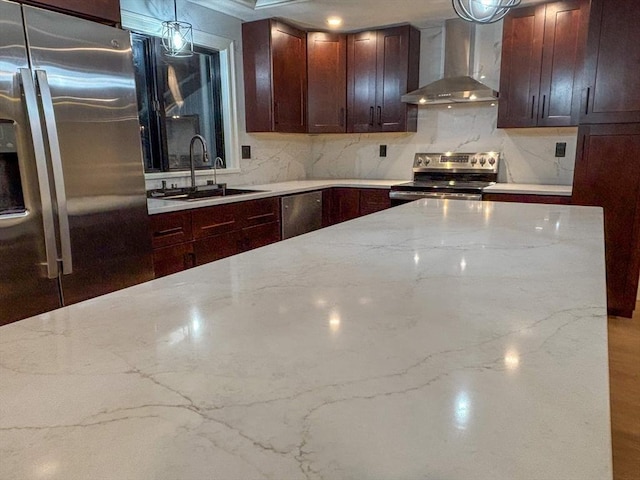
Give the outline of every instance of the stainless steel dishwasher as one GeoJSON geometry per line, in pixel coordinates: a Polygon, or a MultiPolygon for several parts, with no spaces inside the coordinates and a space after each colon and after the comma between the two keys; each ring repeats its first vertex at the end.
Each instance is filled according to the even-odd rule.
{"type": "Polygon", "coordinates": [[[322,227],[322,191],[297,194],[286,196],[281,198],[282,230],[282,239],[289,238],[318,229],[322,227]]]}

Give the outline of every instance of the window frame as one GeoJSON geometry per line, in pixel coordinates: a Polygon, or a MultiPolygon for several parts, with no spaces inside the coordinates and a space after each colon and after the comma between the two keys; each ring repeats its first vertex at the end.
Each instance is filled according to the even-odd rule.
{"type": "MultiPolygon", "coordinates": [[[[227,168],[218,170],[218,174],[240,173],[238,124],[237,119],[236,46],[234,41],[229,39],[193,29],[193,35],[194,45],[206,49],[213,49],[218,51],[220,56],[220,65],[222,117],[224,136],[224,149],[227,168]]],[[[160,37],[162,32],[161,22],[157,19],[123,10],[121,14],[123,28],[136,33],[152,36],[160,37]]],[[[189,172],[175,170],[149,173],[145,173],[145,179],[161,179],[173,177],[182,177],[189,172]]],[[[210,169],[196,171],[196,175],[210,175],[210,169]]]]}

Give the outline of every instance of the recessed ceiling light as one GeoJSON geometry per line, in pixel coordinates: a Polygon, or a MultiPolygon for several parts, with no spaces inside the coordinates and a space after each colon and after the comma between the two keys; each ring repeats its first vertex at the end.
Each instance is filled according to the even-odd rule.
{"type": "Polygon", "coordinates": [[[337,27],[341,25],[342,25],[343,21],[342,18],[338,17],[331,17],[327,18],[327,24],[332,27],[337,27]]]}

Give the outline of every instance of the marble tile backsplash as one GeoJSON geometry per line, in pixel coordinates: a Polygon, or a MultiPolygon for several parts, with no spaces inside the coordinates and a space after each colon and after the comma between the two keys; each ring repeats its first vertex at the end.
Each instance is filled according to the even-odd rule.
{"type": "MultiPolygon", "coordinates": [[[[218,182],[227,184],[231,186],[270,183],[306,179],[308,159],[311,155],[311,142],[309,137],[305,135],[262,134],[248,135],[242,139],[243,145],[251,145],[252,159],[240,160],[240,173],[218,173],[218,182]]],[[[166,177],[167,184],[175,184],[180,187],[190,185],[190,173],[186,171],[183,175],[166,177]]],[[[161,188],[162,178],[147,178],[146,185],[147,190],[161,188]]],[[[202,172],[198,172],[197,184],[204,184],[208,180],[213,180],[213,171],[202,172]]]]}
{"type": "Polygon", "coordinates": [[[313,137],[312,158],[307,169],[309,178],[355,178],[410,179],[413,155],[418,152],[433,152],[454,151],[467,152],[496,150],[502,152],[499,180],[503,182],[569,185],[572,183],[576,148],[577,128],[565,128],[496,129],[497,108],[486,106],[456,106],[451,109],[444,107],[420,107],[417,134],[386,134],[334,135],[313,137]],[[566,156],[560,159],[554,156],[556,142],[567,142],[566,156]],[[386,158],[379,157],[379,145],[388,145],[386,158]]]}

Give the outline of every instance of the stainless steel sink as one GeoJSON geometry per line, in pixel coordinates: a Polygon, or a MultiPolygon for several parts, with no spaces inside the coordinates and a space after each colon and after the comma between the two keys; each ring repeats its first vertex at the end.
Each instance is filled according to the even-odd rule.
{"type": "Polygon", "coordinates": [[[163,198],[166,200],[195,201],[209,198],[230,196],[248,194],[252,193],[265,192],[263,190],[238,189],[228,188],[227,189],[215,190],[208,190],[191,192],[184,194],[163,198]]]}
{"type": "Polygon", "coordinates": [[[265,190],[242,189],[228,188],[221,184],[216,186],[208,185],[196,188],[195,190],[188,187],[182,188],[159,190],[155,190],[148,192],[148,197],[165,200],[190,201],[194,201],[218,197],[223,197],[247,194],[254,193],[265,192],[265,190]]]}

